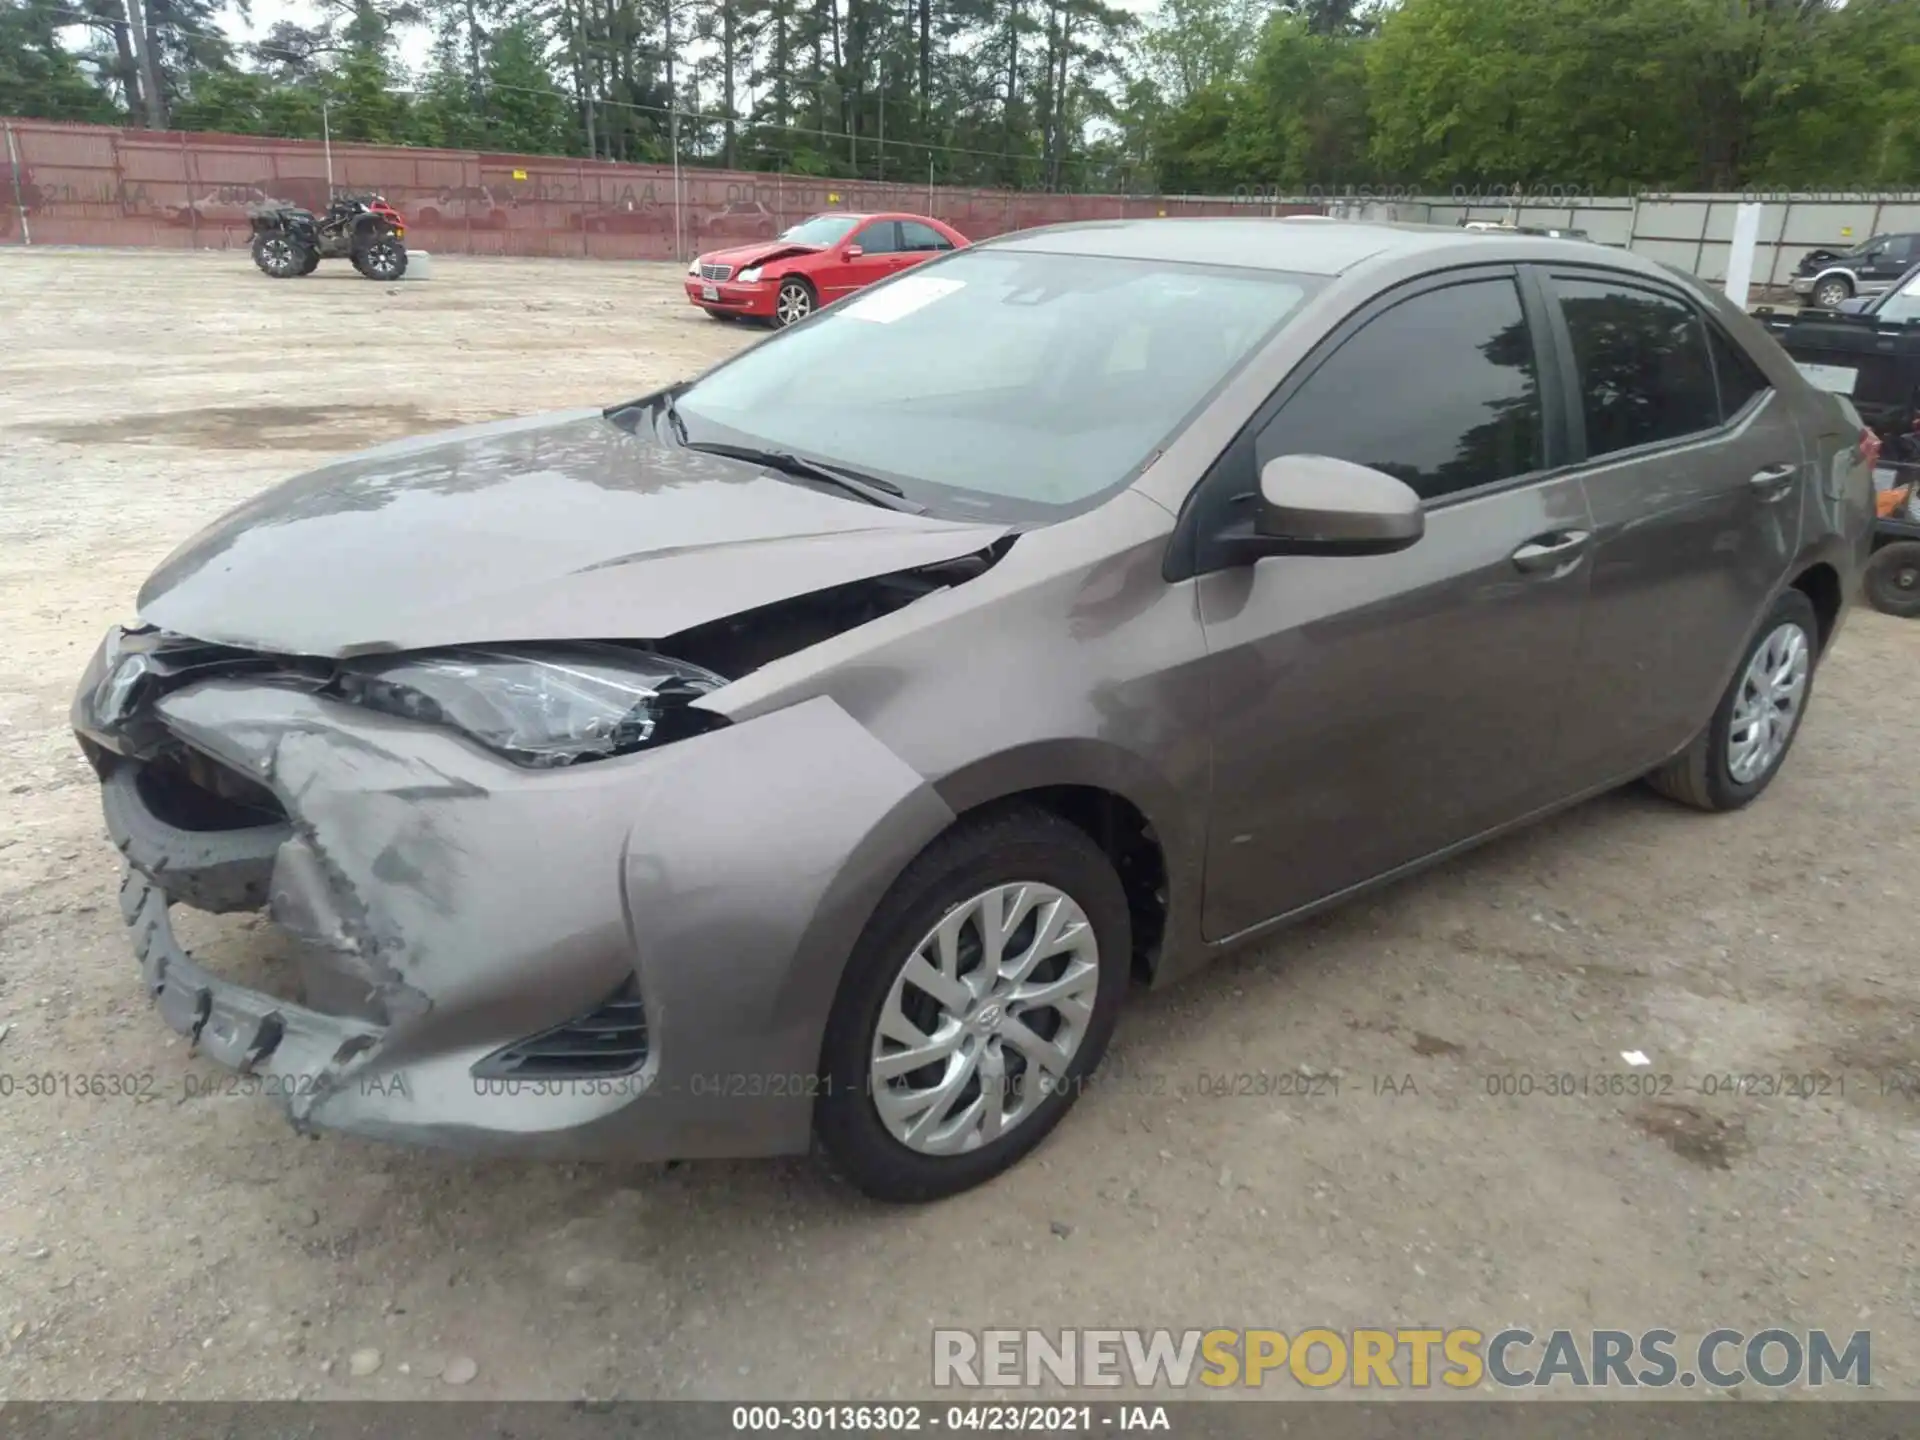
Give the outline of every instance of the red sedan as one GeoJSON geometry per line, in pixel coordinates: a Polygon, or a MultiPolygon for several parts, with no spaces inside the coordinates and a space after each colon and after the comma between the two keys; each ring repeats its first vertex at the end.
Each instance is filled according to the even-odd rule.
{"type": "Polygon", "coordinates": [[[718,320],[750,315],[782,327],[799,322],[818,308],[897,272],[969,244],[958,232],[934,218],[901,213],[853,214],[834,212],[815,216],[786,230],[779,238],[704,253],[689,266],[685,282],[688,300],[718,320]]]}

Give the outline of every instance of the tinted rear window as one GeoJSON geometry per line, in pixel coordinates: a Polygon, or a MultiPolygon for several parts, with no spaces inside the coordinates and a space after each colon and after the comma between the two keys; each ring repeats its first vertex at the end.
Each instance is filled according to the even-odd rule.
{"type": "Polygon", "coordinates": [[[1713,429],[1720,425],[1720,403],[1704,322],[1690,307],[1671,297],[1622,283],[1559,277],[1550,282],[1564,312],[1576,361],[1589,456],[1595,457],[1713,429]]]}

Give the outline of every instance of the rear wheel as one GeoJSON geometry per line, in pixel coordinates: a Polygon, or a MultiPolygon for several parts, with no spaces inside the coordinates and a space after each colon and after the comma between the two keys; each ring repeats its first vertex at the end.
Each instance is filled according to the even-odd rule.
{"type": "Polygon", "coordinates": [[[795,277],[782,282],[777,295],[774,314],[775,324],[782,329],[797,323],[811,315],[816,307],[816,295],[806,280],[795,277]]]}
{"type": "Polygon", "coordinates": [[[256,267],[272,278],[291,278],[309,273],[319,257],[311,248],[284,234],[259,235],[252,241],[251,252],[256,267]]]}
{"type": "Polygon", "coordinates": [[[1130,976],[1130,923],[1125,895],[1110,861],[1082,830],[1048,811],[1023,806],[962,823],[928,847],[890,889],[849,958],[822,1045],[823,1092],[816,1104],[816,1127],[829,1156],[857,1187],[874,1198],[899,1202],[927,1201],[957,1193],[997,1175],[1035,1148],[1062,1118],[1106,1050],[1130,976]]]}
{"type": "Polygon", "coordinates": [[[1905,618],[1920,617],[1920,541],[1906,540],[1885,545],[1872,558],[1865,574],[1865,591],[1870,604],[1884,613],[1905,618]]]}
{"type": "Polygon", "coordinates": [[[374,240],[353,254],[353,265],[364,277],[378,281],[392,281],[403,277],[407,267],[407,255],[404,245],[395,237],[388,235],[374,240]]]}
{"type": "Polygon", "coordinates": [[[1819,624],[1812,603],[1804,593],[1790,588],[1775,601],[1742,659],[1709,724],[1686,749],[1645,778],[1653,789],[1675,800],[1710,812],[1740,809],[1759,796],[1773,779],[1793,742],[1810,699],[1819,642],[1819,624]]]}

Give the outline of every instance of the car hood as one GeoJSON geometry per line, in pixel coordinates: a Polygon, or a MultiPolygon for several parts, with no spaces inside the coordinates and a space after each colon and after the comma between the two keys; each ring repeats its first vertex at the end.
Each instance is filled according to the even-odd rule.
{"type": "Polygon", "coordinates": [[[834,585],[956,558],[993,544],[1007,527],[944,521],[885,509],[786,479],[758,467],[658,442],[644,425],[637,435],[596,409],[494,423],[388,444],[293,478],[241,506],[183,545],[149,579],[139,599],[141,621],[202,640],[282,653],[331,657],[461,643],[570,639],[658,639],[715,619],[834,585]]]}
{"type": "Polygon", "coordinates": [[[736,271],[782,259],[820,254],[822,247],[777,241],[759,241],[752,243],[703,253],[698,259],[701,264],[731,265],[736,271]]]}

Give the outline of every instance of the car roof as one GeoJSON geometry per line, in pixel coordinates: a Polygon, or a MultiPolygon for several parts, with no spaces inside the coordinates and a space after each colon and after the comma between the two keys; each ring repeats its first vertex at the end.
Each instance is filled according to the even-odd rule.
{"type": "Polygon", "coordinates": [[[1331,276],[1378,257],[1457,251],[1460,259],[1498,261],[1567,258],[1570,248],[1597,252],[1588,257],[1630,269],[1641,269],[1626,252],[1565,237],[1528,236],[1515,232],[1469,231],[1457,226],[1338,220],[1322,216],[1284,217],[1187,217],[1071,223],[1018,232],[986,242],[991,247],[1022,251],[1222,265],[1331,276]]]}

